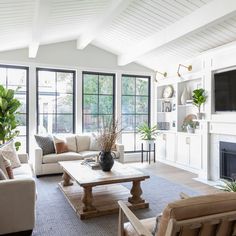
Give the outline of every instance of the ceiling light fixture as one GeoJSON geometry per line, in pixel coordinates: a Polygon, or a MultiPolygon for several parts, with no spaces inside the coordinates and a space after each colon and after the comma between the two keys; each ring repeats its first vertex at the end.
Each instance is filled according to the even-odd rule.
{"type": "Polygon", "coordinates": [[[183,67],[187,69],[188,71],[192,71],[192,65],[186,66],[182,64],[179,64],[177,72],[177,74],[180,78],[181,77],[180,70],[181,67],[183,67]]]}
{"type": "Polygon", "coordinates": [[[163,72],[156,71],[156,76],[155,81],[158,82],[158,76],[159,74],[163,76],[165,79],[167,76],[167,72],[161,73],[163,72]]]}

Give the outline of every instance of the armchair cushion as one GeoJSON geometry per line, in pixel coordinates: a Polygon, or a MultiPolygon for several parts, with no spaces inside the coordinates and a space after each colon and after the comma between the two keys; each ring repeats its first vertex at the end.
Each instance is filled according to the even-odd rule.
{"type": "Polygon", "coordinates": [[[236,211],[236,193],[220,193],[218,194],[201,196],[193,197],[181,200],[176,201],[167,205],[163,212],[163,215],[161,219],[160,226],[158,232],[158,236],[162,236],[165,235],[168,223],[170,219],[174,219],[178,221],[183,220],[204,216],[209,215],[223,213],[231,211],[236,211]]]}
{"type": "Polygon", "coordinates": [[[11,166],[12,168],[16,168],[21,166],[21,163],[16,152],[15,145],[14,146],[14,141],[12,140],[10,141],[0,148],[0,152],[1,152],[3,157],[11,162],[11,166]]]}
{"type": "Polygon", "coordinates": [[[21,167],[20,167],[13,169],[14,177],[15,179],[26,178],[32,177],[32,170],[30,165],[28,164],[22,164],[21,167]]]}

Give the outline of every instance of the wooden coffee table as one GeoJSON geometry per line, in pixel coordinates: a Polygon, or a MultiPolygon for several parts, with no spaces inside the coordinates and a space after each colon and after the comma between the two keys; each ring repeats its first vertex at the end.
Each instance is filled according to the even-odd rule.
{"type": "Polygon", "coordinates": [[[58,184],[73,208],[80,217],[82,219],[84,219],[118,212],[118,206],[117,201],[122,200],[126,202],[129,207],[135,209],[148,208],[150,204],[141,198],[142,192],[140,183],[150,177],[150,176],[132,168],[117,162],[114,165],[110,172],[105,172],[101,170],[92,170],[89,166],[80,164],[83,161],[64,161],[58,163],[63,167],[63,172],[62,182],[58,184]],[[123,183],[125,182],[131,182],[133,183],[131,191],[119,183],[123,183]]]}

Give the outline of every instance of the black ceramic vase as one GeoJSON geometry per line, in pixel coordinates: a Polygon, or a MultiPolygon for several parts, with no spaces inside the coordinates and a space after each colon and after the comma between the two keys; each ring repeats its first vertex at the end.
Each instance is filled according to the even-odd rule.
{"type": "Polygon", "coordinates": [[[115,153],[111,152],[107,152],[101,151],[99,154],[99,162],[103,171],[110,171],[114,163],[114,161],[115,153]]]}

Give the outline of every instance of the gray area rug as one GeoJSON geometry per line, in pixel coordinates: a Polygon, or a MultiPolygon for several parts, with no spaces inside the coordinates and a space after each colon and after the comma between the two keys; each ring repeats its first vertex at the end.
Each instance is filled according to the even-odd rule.
{"type": "MultiPolygon", "coordinates": [[[[117,235],[118,214],[116,214],[89,219],[81,221],[69,204],[63,194],[58,187],[58,183],[62,178],[59,176],[50,176],[46,177],[42,177],[36,180],[38,195],[36,213],[36,226],[33,233],[33,236],[113,236],[117,235]]],[[[149,209],[143,209],[135,211],[135,213],[140,219],[143,218],[152,217],[161,212],[168,203],[179,198],[179,193],[182,191],[190,195],[198,195],[198,193],[184,186],[173,183],[163,178],[151,175],[151,178],[142,183],[143,196],[150,204],[149,209]]],[[[129,188],[131,187],[131,183],[124,184],[129,188]]]]}

